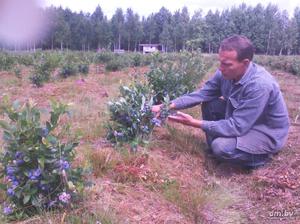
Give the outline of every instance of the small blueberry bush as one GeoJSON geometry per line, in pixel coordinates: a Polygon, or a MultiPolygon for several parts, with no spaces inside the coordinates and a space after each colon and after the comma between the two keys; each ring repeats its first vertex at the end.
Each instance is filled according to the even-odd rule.
{"type": "Polygon", "coordinates": [[[97,53],[94,58],[94,63],[98,64],[101,63],[106,63],[114,59],[114,57],[115,57],[113,52],[109,51],[104,51],[97,53]]]}
{"type": "Polygon", "coordinates": [[[124,86],[120,86],[120,96],[117,100],[113,102],[109,102],[108,106],[110,114],[110,118],[111,122],[107,125],[108,131],[107,138],[113,142],[127,142],[137,140],[143,140],[147,138],[153,129],[154,123],[152,122],[153,116],[151,109],[153,101],[150,95],[150,90],[147,88],[148,87],[138,83],[136,83],[130,87],[124,86]]]}
{"type": "Polygon", "coordinates": [[[125,67],[126,67],[124,63],[124,59],[123,61],[121,57],[116,57],[112,60],[108,61],[106,65],[105,66],[105,70],[108,71],[116,71],[120,70],[125,67]]]}
{"type": "Polygon", "coordinates": [[[35,62],[33,67],[34,67],[33,71],[30,77],[29,78],[32,83],[33,84],[38,87],[42,87],[44,83],[49,81],[51,76],[52,71],[53,72],[57,65],[57,60],[52,57],[45,54],[42,54],[39,59],[35,62]]]}
{"type": "Polygon", "coordinates": [[[8,70],[12,69],[15,64],[15,59],[13,55],[9,53],[5,52],[0,52],[0,71],[10,71],[8,70]]]}
{"type": "Polygon", "coordinates": [[[6,199],[2,206],[4,215],[11,219],[20,219],[25,218],[46,210],[68,206],[72,206],[71,202],[78,198],[78,193],[83,189],[82,172],[80,168],[72,168],[71,163],[74,157],[74,148],[79,144],[76,142],[61,142],[57,137],[59,121],[60,116],[67,113],[67,105],[55,102],[52,102],[50,115],[50,119],[44,123],[41,122],[41,111],[30,101],[21,106],[16,101],[11,105],[7,98],[3,98],[1,110],[8,118],[0,121],[0,125],[3,130],[3,137],[5,144],[1,157],[1,174],[3,181],[0,187],[6,191],[6,199]]]}
{"type": "Polygon", "coordinates": [[[85,63],[82,63],[78,65],[78,72],[83,74],[86,75],[89,73],[89,65],[85,63]]]}
{"type": "Polygon", "coordinates": [[[110,121],[107,126],[108,131],[107,138],[114,143],[119,143],[130,142],[133,148],[139,144],[146,143],[150,136],[153,130],[154,126],[161,126],[164,121],[168,115],[167,107],[165,105],[160,116],[157,119],[151,110],[153,104],[153,100],[151,92],[147,85],[135,82],[134,84],[129,87],[127,86],[120,86],[120,95],[118,99],[112,102],[109,102],[108,106],[110,115],[110,121]]]}
{"type": "Polygon", "coordinates": [[[67,77],[76,75],[77,71],[78,73],[78,68],[75,63],[68,63],[68,62],[64,64],[60,70],[60,71],[59,75],[63,78],[67,78],[67,77]]]}

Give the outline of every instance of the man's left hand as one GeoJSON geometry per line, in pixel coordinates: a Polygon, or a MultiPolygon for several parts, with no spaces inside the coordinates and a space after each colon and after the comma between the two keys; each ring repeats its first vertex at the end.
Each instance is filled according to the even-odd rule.
{"type": "Polygon", "coordinates": [[[183,112],[178,111],[176,114],[177,115],[172,115],[168,116],[168,120],[179,123],[186,125],[195,127],[200,128],[201,128],[201,124],[202,122],[200,120],[194,119],[191,115],[183,113],[183,112]]]}

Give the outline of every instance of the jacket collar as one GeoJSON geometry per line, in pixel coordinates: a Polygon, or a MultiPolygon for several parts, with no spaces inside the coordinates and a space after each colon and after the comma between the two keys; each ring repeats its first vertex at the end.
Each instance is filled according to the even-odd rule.
{"type": "Polygon", "coordinates": [[[254,63],[250,62],[246,71],[240,80],[234,84],[239,84],[243,85],[249,80],[256,69],[256,67],[254,63]]]}

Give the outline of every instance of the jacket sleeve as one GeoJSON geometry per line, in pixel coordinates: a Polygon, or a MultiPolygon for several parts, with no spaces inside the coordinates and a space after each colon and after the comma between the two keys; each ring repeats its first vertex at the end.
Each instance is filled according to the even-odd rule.
{"type": "Polygon", "coordinates": [[[258,87],[249,87],[238,102],[234,98],[229,98],[229,102],[233,108],[233,112],[232,116],[226,119],[215,121],[203,121],[202,125],[202,129],[208,133],[215,136],[228,137],[237,137],[246,134],[263,113],[267,105],[270,94],[270,89],[266,86],[262,85],[258,87]]]}
{"type": "Polygon", "coordinates": [[[192,107],[201,103],[204,102],[210,101],[217,98],[221,96],[221,92],[220,88],[221,84],[221,80],[222,76],[220,71],[217,71],[213,77],[205,83],[205,85],[200,89],[188,94],[186,94],[172,101],[176,106],[176,109],[184,109],[192,107]]]}

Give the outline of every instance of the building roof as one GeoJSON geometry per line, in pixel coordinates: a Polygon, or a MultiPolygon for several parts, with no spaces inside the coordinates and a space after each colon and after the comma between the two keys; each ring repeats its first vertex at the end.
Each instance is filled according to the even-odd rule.
{"type": "Polygon", "coordinates": [[[154,46],[152,47],[158,46],[162,46],[162,44],[139,44],[139,46],[143,46],[147,47],[154,46]]]}

